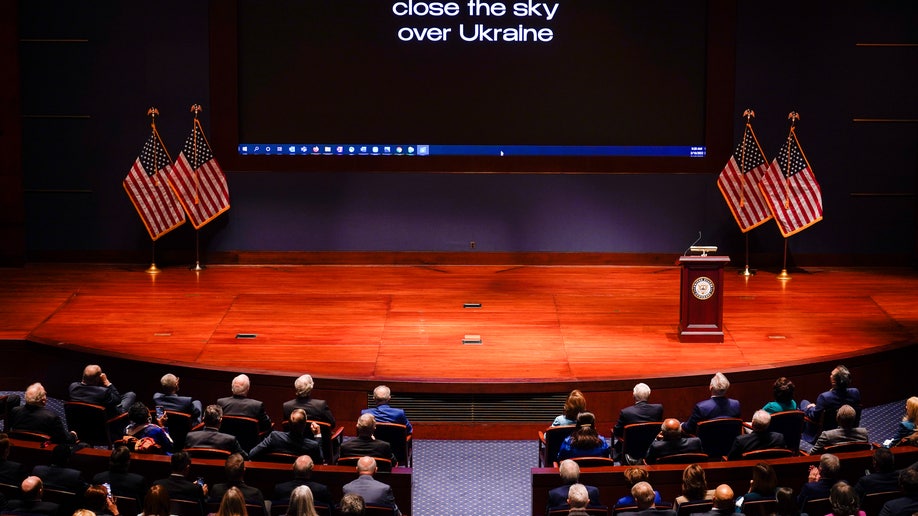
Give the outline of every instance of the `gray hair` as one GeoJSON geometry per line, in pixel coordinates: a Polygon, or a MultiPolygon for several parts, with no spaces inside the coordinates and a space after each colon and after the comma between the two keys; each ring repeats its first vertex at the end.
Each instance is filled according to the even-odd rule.
{"type": "Polygon", "coordinates": [[[240,396],[246,396],[250,389],[251,384],[248,376],[244,374],[240,374],[232,380],[232,394],[240,396]]]}
{"type": "Polygon", "coordinates": [[[721,396],[725,395],[730,386],[730,383],[726,376],[719,372],[717,372],[711,379],[710,384],[710,388],[714,396],[721,396]]]}
{"type": "Polygon", "coordinates": [[[762,431],[766,430],[769,426],[771,421],[771,414],[764,410],[759,409],[755,412],[752,418],[752,427],[754,431],[762,431]]]}
{"type": "Polygon", "coordinates": [[[651,389],[647,384],[643,383],[639,383],[634,386],[633,391],[633,398],[635,402],[642,401],[646,402],[649,398],[651,393],[651,389]]]}
{"type": "Polygon", "coordinates": [[[580,468],[576,461],[569,459],[564,459],[559,466],[559,473],[562,480],[565,484],[570,485],[575,483],[578,481],[580,473],[580,468]]]}
{"type": "Polygon", "coordinates": [[[294,384],[296,395],[297,397],[301,397],[308,396],[314,388],[314,382],[312,377],[308,374],[303,374],[295,380],[294,384]]]}
{"type": "Polygon", "coordinates": [[[570,486],[568,493],[568,502],[571,508],[585,508],[589,503],[589,495],[586,487],[582,484],[577,483],[570,486]]]}

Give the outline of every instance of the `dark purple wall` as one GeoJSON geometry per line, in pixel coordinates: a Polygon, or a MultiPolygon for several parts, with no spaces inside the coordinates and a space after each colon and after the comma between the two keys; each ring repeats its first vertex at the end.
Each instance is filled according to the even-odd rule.
{"type": "MultiPolygon", "coordinates": [[[[720,245],[723,252],[741,257],[744,241],[715,185],[717,169],[708,174],[520,175],[227,172],[233,209],[200,232],[205,251],[467,251],[473,239],[481,251],[538,252],[680,253],[703,231],[703,243],[720,245]]],[[[44,257],[55,252],[146,251],[150,240],[120,185],[149,131],[146,108],[160,108],[159,128],[168,148],[176,152],[190,130],[190,104],[204,104],[203,121],[207,127],[210,85],[208,69],[208,17],[206,2],[128,2],[83,0],[70,2],[20,2],[20,57],[22,81],[24,194],[26,211],[26,253],[44,257]],[[34,42],[48,38],[88,40],[83,42],[34,42]]],[[[755,129],[769,158],[774,155],[787,132],[786,114],[793,109],[801,114],[798,136],[823,190],[826,219],[790,240],[792,253],[894,255],[909,261],[915,254],[916,226],[915,184],[918,173],[918,123],[853,121],[858,118],[918,119],[916,53],[910,48],[856,46],[860,43],[915,42],[918,4],[901,2],[883,9],[865,0],[833,5],[830,13],[818,6],[794,2],[738,3],[736,94],[736,132],[742,129],[741,113],[746,107],[756,110],[755,129]]],[[[782,241],[774,222],[749,233],[752,253],[782,253],[782,241]]],[[[157,249],[194,249],[194,233],[188,225],[159,240],[157,249]]]]}

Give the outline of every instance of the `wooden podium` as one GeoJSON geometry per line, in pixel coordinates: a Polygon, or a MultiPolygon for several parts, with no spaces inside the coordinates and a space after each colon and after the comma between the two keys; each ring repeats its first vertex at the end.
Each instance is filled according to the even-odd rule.
{"type": "Polygon", "coordinates": [[[683,342],[724,342],[723,323],[723,266],[731,260],[727,256],[700,256],[682,256],[679,260],[681,267],[679,340],[683,342]]]}

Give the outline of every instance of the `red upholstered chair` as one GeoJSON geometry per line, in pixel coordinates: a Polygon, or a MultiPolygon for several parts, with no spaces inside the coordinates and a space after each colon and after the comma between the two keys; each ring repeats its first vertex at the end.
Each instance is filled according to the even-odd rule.
{"type": "Polygon", "coordinates": [[[543,431],[539,431],[538,435],[539,455],[539,467],[547,467],[552,464],[556,459],[562,443],[566,437],[570,435],[576,427],[575,425],[563,425],[559,426],[550,427],[543,431]]]}
{"type": "Polygon", "coordinates": [[[626,425],[623,430],[621,439],[622,443],[622,452],[621,463],[624,465],[630,465],[641,464],[651,444],[661,430],[662,422],[645,422],[626,425]]]}
{"type": "Polygon", "coordinates": [[[743,421],[739,418],[718,418],[699,422],[697,426],[696,435],[701,440],[704,451],[713,459],[720,459],[728,454],[736,437],[742,434],[743,430],[743,421]]]}

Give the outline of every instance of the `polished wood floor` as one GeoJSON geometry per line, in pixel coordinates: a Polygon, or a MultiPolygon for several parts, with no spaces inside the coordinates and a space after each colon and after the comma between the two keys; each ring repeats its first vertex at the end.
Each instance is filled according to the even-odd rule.
{"type": "Polygon", "coordinates": [[[724,325],[727,334],[723,344],[682,344],[677,338],[680,268],[635,266],[212,266],[201,272],[172,267],[152,276],[140,268],[94,265],[32,265],[19,269],[0,269],[0,339],[23,339],[195,367],[287,374],[309,371],[317,377],[367,380],[461,382],[582,381],[686,375],[702,372],[757,369],[863,354],[915,342],[918,331],[918,274],[910,269],[856,269],[814,268],[792,271],[790,281],[778,281],[775,271],[761,271],[750,279],[728,269],[725,280],[724,325]],[[464,335],[480,335],[481,345],[462,344],[464,335]],[[481,308],[464,308],[464,303],[481,303],[481,308]]]}

